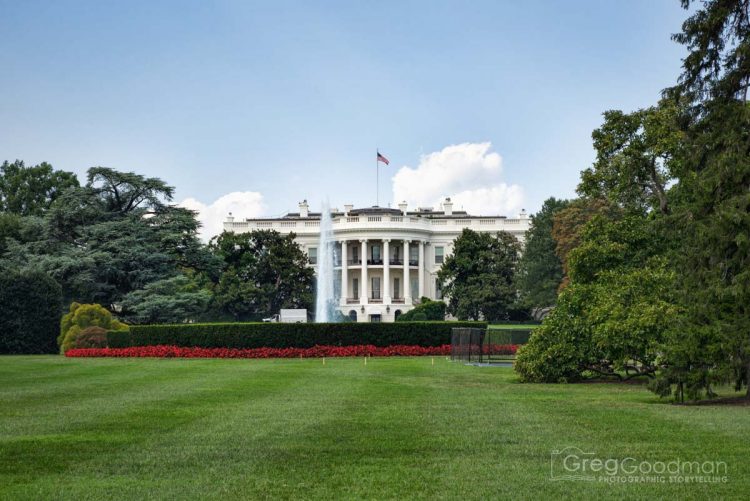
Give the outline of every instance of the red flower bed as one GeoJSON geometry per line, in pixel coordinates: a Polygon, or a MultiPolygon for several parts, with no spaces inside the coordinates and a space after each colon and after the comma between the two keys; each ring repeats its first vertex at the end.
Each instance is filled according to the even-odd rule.
{"type": "Polygon", "coordinates": [[[218,348],[184,347],[160,345],[156,346],[130,347],[126,348],[79,348],[71,349],[66,352],[66,357],[141,357],[164,358],[301,358],[373,356],[377,357],[400,356],[446,356],[451,354],[451,345],[445,345],[434,347],[425,347],[410,345],[394,345],[386,347],[378,347],[371,345],[341,346],[315,346],[311,348],[256,348],[252,349],[218,348]]]}

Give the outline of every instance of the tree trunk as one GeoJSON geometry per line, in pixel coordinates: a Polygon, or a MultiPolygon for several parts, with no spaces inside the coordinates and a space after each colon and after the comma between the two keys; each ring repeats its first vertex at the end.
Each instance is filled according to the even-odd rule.
{"type": "Polygon", "coordinates": [[[660,210],[663,214],[668,215],[670,211],[664,187],[663,187],[656,171],[656,159],[652,158],[650,167],[650,177],[659,200],[660,210]]]}

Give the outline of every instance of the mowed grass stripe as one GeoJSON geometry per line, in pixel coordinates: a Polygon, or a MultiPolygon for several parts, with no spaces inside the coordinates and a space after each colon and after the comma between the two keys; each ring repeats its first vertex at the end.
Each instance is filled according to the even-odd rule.
{"type": "MultiPolygon", "coordinates": [[[[426,357],[379,359],[329,359],[324,367],[322,360],[67,360],[69,373],[93,377],[111,391],[82,398],[80,407],[74,401],[54,415],[57,402],[40,409],[37,401],[0,418],[0,427],[13,423],[19,448],[8,451],[0,440],[1,497],[16,499],[54,499],[297,498],[530,498],[742,498],[750,489],[746,434],[750,417],[745,408],[720,407],[690,408],[665,405],[640,386],[609,384],[569,385],[520,385],[511,369],[471,367],[426,357]],[[725,460],[730,466],[729,484],[617,484],[550,481],[550,452],[571,444],[604,457],[664,460],[725,460]],[[22,417],[27,410],[35,431],[49,425],[48,444],[32,435],[24,443],[22,417]],[[127,385],[127,373],[150,374],[150,384],[139,378],[135,395],[127,385]],[[20,458],[34,466],[14,469],[7,464],[20,458]],[[59,430],[65,422],[76,425],[66,433],[59,430]],[[53,455],[45,447],[60,447],[53,455]]],[[[36,357],[17,364],[18,387],[11,370],[2,372],[10,394],[27,387],[30,371],[60,370],[59,357],[36,357]]],[[[80,389],[80,381],[68,376],[71,386],[80,389]]],[[[62,390],[50,380],[54,396],[62,390]]]]}

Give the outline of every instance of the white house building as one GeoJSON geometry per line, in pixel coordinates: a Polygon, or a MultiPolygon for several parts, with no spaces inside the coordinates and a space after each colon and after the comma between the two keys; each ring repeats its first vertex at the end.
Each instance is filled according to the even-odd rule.
{"type": "MultiPolygon", "coordinates": [[[[451,254],[454,240],[466,227],[478,232],[496,233],[502,231],[512,234],[522,243],[530,221],[524,210],[515,219],[502,216],[473,216],[458,210],[454,211],[452,201],[447,197],[438,210],[421,208],[408,211],[406,203],[399,204],[398,209],[376,207],[357,209],[345,204],[343,211],[331,209],[333,234],[336,241],[335,258],[335,287],[339,301],[339,311],[359,322],[394,321],[399,315],[411,309],[424,296],[434,299],[442,299],[437,273],[447,255],[451,254]]],[[[238,221],[230,214],[224,223],[224,230],[240,233],[263,229],[296,234],[296,240],[307,253],[313,266],[317,263],[320,232],[321,213],[310,212],[307,200],[299,203],[299,212],[291,213],[279,218],[261,218],[238,221]]]]}

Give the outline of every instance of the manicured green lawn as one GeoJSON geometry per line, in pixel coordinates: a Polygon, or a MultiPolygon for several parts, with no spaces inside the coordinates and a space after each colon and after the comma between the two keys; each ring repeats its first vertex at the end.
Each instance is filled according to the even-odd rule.
{"type": "Polygon", "coordinates": [[[371,359],[366,366],[358,359],[288,360],[69,359],[55,356],[0,357],[0,499],[322,498],[589,498],[746,498],[750,488],[750,407],[688,407],[663,404],[642,388],[630,385],[594,384],[564,386],[518,384],[512,369],[462,366],[437,357],[433,366],[430,358],[371,359]],[[610,485],[599,482],[550,480],[551,450],[574,446],[603,458],[633,457],[638,460],[723,460],[728,466],[727,484],[636,484],[610,485]]]}
{"type": "Polygon", "coordinates": [[[490,329],[511,330],[522,330],[533,329],[538,327],[542,324],[491,324],[488,326],[490,329]]]}

